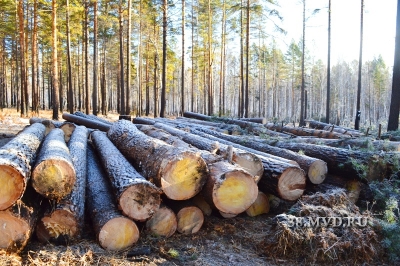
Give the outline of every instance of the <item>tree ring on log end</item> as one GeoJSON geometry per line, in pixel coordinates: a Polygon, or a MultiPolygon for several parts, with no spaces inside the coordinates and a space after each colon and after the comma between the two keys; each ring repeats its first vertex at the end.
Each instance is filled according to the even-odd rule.
{"type": "Polygon", "coordinates": [[[177,228],[177,219],[175,213],[170,209],[166,207],[161,207],[146,223],[146,228],[151,231],[151,232],[157,236],[168,237],[172,236],[175,232],[177,228]]]}
{"type": "Polygon", "coordinates": [[[201,191],[202,188],[207,179],[208,173],[208,168],[205,162],[198,154],[191,152],[185,152],[177,156],[172,160],[168,161],[165,167],[160,170],[161,174],[161,187],[168,198],[175,200],[183,200],[191,198],[201,191]]]}
{"type": "Polygon", "coordinates": [[[251,175],[244,171],[235,170],[226,173],[221,177],[222,183],[221,181],[214,184],[213,191],[213,201],[217,209],[221,212],[228,214],[238,214],[243,212],[251,206],[256,199],[258,194],[258,188],[256,183],[251,175]]]}
{"type": "Polygon", "coordinates": [[[32,185],[38,193],[50,199],[55,199],[57,200],[63,198],[71,193],[76,180],[75,171],[72,165],[68,162],[63,160],[52,159],[43,161],[36,166],[32,174],[32,185]]]}
{"type": "Polygon", "coordinates": [[[327,166],[327,165],[324,161],[318,160],[314,162],[313,162],[310,166],[307,174],[310,180],[313,184],[321,184],[325,179],[328,171],[327,166]]]}
{"type": "Polygon", "coordinates": [[[1,165],[0,170],[0,210],[4,210],[13,205],[22,195],[24,191],[25,187],[25,180],[21,173],[14,168],[10,166],[6,165],[1,165]]]}
{"type": "Polygon", "coordinates": [[[100,246],[107,250],[112,251],[116,251],[121,250],[127,248],[131,246],[138,241],[139,237],[139,231],[134,221],[131,220],[125,217],[118,217],[108,221],[101,229],[98,237],[100,246]]]}
{"type": "Polygon", "coordinates": [[[15,216],[11,212],[5,211],[1,211],[0,218],[0,225],[1,223],[0,232],[0,249],[12,252],[13,251],[20,249],[20,246],[24,246],[29,237],[30,228],[27,222],[20,218],[15,216]]]}
{"type": "Polygon", "coordinates": [[[67,244],[71,240],[77,235],[79,230],[79,226],[77,221],[72,213],[66,210],[55,210],[51,215],[43,217],[39,223],[37,227],[36,233],[39,241],[44,242],[48,242],[51,238],[60,243],[67,244]]]}
{"type": "Polygon", "coordinates": [[[122,210],[123,214],[135,220],[140,221],[144,221],[151,217],[155,213],[159,207],[161,202],[159,189],[155,187],[148,183],[143,183],[145,182],[130,186],[120,195],[119,204],[122,210]]]}
{"type": "Polygon", "coordinates": [[[177,230],[179,233],[186,234],[193,234],[198,232],[202,226],[204,222],[204,216],[202,212],[199,208],[192,206],[191,207],[187,207],[183,208],[177,213],[177,217],[178,225],[177,230]]]}
{"type": "Polygon", "coordinates": [[[278,184],[278,190],[280,195],[282,199],[290,201],[296,200],[302,196],[304,192],[306,185],[306,180],[305,176],[300,168],[289,168],[284,171],[279,179],[278,184]]]}

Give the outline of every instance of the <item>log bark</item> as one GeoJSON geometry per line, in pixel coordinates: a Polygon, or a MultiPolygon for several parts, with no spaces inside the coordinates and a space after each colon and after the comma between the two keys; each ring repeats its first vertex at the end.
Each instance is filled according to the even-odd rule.
{"type": "Polygon", "coordinates": [[[78,111],[77,111],[73,113],[75,114],[73,115],[85,118],[99,122],[109,125],[113,125],[111,124],[113,123],[107,120],[91,114],[88,114],[88,115],[82,112],[78,111]]]}
{"type": "Polygon", "coordinates": [[[57,203],[46,211],[44,217],[40,220],[36,231],[38,238],[41,242],[51,242],[63,244],[68,244],[80,239],[84,225],[85,196],[87,169],[87,145],[88,131],[86,127],[82,126],[77,126],[74,131],[68,144],[68,148],[71,156],[72,162],[76,172],[76,180],[71,193],[57,203]]]}
{"type": "Polygon", "coordinates": [[[91,132],[92,141],[99,155],[103,165],[110,180],[116,196],[119,206],[123,213],[125,215],[137,221],[144,221],[151,217],[160,206],[160,197],[161,191],[155,186],[136,171],[133,167],[107,137],[105,133],[98,131],[91,132]]]}
{"type": "Polygon", "coordinates": [[[259,190],[258,195],[256,201],[246,210],[246,214],[251,217],[254,217],[259,215],[268,213],[270,208],[269,203],[269,199],[267,195],[260,191],[259,190]]]}
{"type": "Polygon", "coordinates": [[[0,149],[0,210],[5,210],[14,204],[17,200],[21,198],[27,186],[27,184],[31,176],[31,166],[35,159],[38,148],[45,135],[45,126],[41,124],[37,124],[27,127],[22,131],[19,134],[0,149]]]}
{"type": "Polygon", "coordinates": [[[248,136],[244,137],[240,137],[227,135],[216,132],[211,131],[203,128],[196,128],[198,130],[224,140],[238,144],[240,144],[246,147],[266,153],[282,157],[286,159],[296,161],[302,170],[304,170],[307,175],[309,180],[314,184],[319,184],[323,182],[325,178],[328,171],[326,163],[322,160],[299,154],[289,150],[283,149],[269,145],[262,139],[257,137],[252,137],[248,136]]]}
{"type": "Polygon", "coordinates": [[[70,114],[66,113],[63,113],[62,118],[68,121],[76,124],[85,126],[88,128],[97,129],[106,132],[109,130],[110,126],[111,125],[102,122],[93,120],[94,119],[89,119],[75,115],[70,114]]]}
{"type": "Polygon", "coordinates": [[[76,173],[72,161],[70,153],[64,139],[64,133],[61,129],[55,128],[46,136],[41,146],[35,166],[32,172],[32,185],[38,193],[49,199],[59,200],[70,194],[76,181],[76,173]]]}
{"type": "Polygon", "coordinates": [[[137,124],[149,125],[153,125],[157,122],[153,119],[146,118],[140,117],[136,117],[132,119],[132,123],[137,124]]]}
{"type": "Polygon", "coordinates": [[[134,221],[124,216],[119,212],[115,203],[115,198],[108,181],[97,157],[93,150],[88,145],[88,155],[87,159],[88,163],[87,168],[87,184],[86,188],[87,200],[87,209],[93,225],[94,232],[96,233],[96,237],[101,247],[107,250],[114,251],[122,250],[128,248],[138,241],[139,237],[139,231],[134,221]]]}
{"type": "Polygon", "coordinates": [[[169,208],[165,206],[163,206],[158,209],[155,213],[146,223],[146,227],[148,231],[152,234],[156,236],[165,237],[167,238],[171,236],[176,232],[178,224],[177,222],[177,218],[174,212],[169,208]]]}
{"type": "Polygon", "coordinates": [[[241,120],[250,122],[262,124],[266,124],[267,123],[267,119],[265,118],[242,118],[238,119],[241,120]]]}
{"type": "Polygon", "coordinates": [[[0,250],[3,250],[9,253],[22,251],[28,242],[33,232],[40,214],[41,204],[44,204],[43,198],[30,187],[28,187],[22,198],[18,200],[16,204],[6,210],[0,211],[0,221],[1,225],[0,230],[0,250]]]}
{"type": "Polygon", "coordinates": [[[284,132],[292,134],[298,136],[314,136],[319,138],[338,139],[344,138],[348,138],[351,136],[343,134],[329,131],[321,130],[317,130],[299,127],[294,127],[277,125],[272,123],[269,123],[265,125],[266,127],[267,128],[271,130],[275,130],[279,132],[284,132]]]}
{"type": "Polygon", "coordinates": [[[120,150],[148,180],[152,180],[158,187],[161,187],[167,197],[171,199],[180,200],[189,199],[198,193],[202,188],[209,174],[207,166],[205,162],[199,154],[186,149],[177,148],[160,140],[149,137],[137,129],[135,125],[125,120],[121,120],[114,123],[108,132],[108,136],[112,141],[120,150]]]}
{"type": "Polygon", "coordinates": [[[325,123],[313,120],[308,120],[309,126],[310,128],[317,129],[334,132],[347,135],[354,137],[359,137],[364,136],[366,135],[357,130],[346,128],[341,127],[330,124],[325,123]]]}
{"type": "MultiPolygon", "coordinates": [[[[211,122],[193,119],[182,117],[177,117],[176,120],[168,119],[169,122],[176,124],[187,123],[197,125],[201,125],[206,127],[209,129],[214,130],[221,133],[235,135],[242,135],[243,131],[243,130],[240,126],[236,125],[221,123],[211,122]]],[[[159,117],[157,120],[161,120],[159,117]]],[[[160,122],[164,122],[166,121],[162,121],[160,122]]]]}

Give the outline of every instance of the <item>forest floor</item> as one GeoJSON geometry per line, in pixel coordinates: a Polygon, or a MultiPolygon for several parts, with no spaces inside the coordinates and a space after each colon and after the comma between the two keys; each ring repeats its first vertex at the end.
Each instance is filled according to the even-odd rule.
{"type": "MultiPolygon", "coordinates": [[[[234,265],[316,265],[311,262],[294,254],[287,254],[289,259],[281,259],[265,256],[263,242],[267,236],[271,236],[271,231],[273,227],[273,214],[266,214],[255,217],[250,217],[243,214],[227,220],[216,215],[205,217],[205,221],[200,231],[193,235],[184,235],[176,233],[169,238],[158,238],[146,233],[142,224],[137,225],[142,229],[140,240],[130,249],[118,252],[107,252],[98,245],[89,221],[86,225],[84,237],[80,242],[65,246],[59,246],[51,244],[43,244],[37,241],[34,234],[25,249],[19,254],[10,254],[0,253],[0,265],[203,265],[217,266],[234,265]]],[[[5,109],[0,114],[0,147],[10,140],[29,123],[29,118],[20,118],[16,110],[5,109]]],[[[40,117],[51,119],[51,112],[41,112],[40,117]]],[[[332,265],[346,265],[354,264],[354,262],[347,263],[342,261],[332,265]]],[[[116,120],[118,115],[109,115],[110,120],[116,120]]]]}

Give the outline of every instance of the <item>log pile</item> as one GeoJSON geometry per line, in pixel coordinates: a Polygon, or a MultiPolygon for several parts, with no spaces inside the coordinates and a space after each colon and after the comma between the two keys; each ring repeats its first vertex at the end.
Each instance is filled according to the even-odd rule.
{"type": "Polygon", "coordinates": [[[251,217],[267,213],[285,211],[286,206],[292,206],[302,195],[323,191],[332,186],[346,189],[352,202],[361,198],[369,201],[368,182],[374,180],[382,180],[398,171],[400,145],[395,142],[387,143],[364,136],[361,132],[310,121],[310,128],[291,127],[268,123],[263,119],[222,119],[189,112],[184,113],[184,118],[173,119],[157,118],[138,118],[113,122],[78,112],[74,114],[63,114],[64,122],[31,118],[30,124],[11,141],[0,149],[0,221],[3,225],[0,231],[0,249],[10,252],[18,252],[22,250],[35,230],[37,238],[44,243],[66,244],[82,239],[84,225],[88,222],[92,224],[98,243],[102,248],[112,251],[118,251],[132,246],[139,240],[140,234],[145,233],[160,237],[170,237],[175,233],[194,234],[201,230],[205,219],[213,213],[228,219],[244,213],[251,217]],[[84,212],[90,213],[90,221],[84,221],[84,212]],[[137,222],[144,224],[145,230],[139,231],[137,222]]]}

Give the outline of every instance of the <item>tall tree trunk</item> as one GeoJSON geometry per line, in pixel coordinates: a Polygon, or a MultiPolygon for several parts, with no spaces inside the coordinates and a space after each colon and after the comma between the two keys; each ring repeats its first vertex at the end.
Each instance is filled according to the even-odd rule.
{"type": "Polygon", "coordinates": [[[166,74],[167,68],[166,70],[167,49],[167,9],[168,7],[167,0],[163,0],[163,7],[162,5],[163,11],[163,32],[162,51],[163,55],[162,62],[162,81],[161,98],[160,117],[165,117],[166,99],[166,74]]]}
{"type": "Polygon", "coordinates": [[[225,100],[225,86],[224,88],[225,82],[225,67],[224,69],[225,63],[225,45],[226,37],[225,39],[226,23],[226,7],[225,0],[223,0],[222,7],[222,21],[221,40],[221,44],[220,75],[220,81],[219,102],[219,116],[223,115],[225,112],[224,106],[225,100]]]}
{"type": "Polygon", "coordinates": [[[38,114],[39,110],[38,105],[39,99],[38,86],[38,71],[37,62],[38,64],[37,55],[38,54],[37,47],[37,37],[38,33],[37,24],[38,24],[37,17],[37,7],[38,3],[37,0],[35,0],[33,4],[33,24],[32,45],[32,97],[32,111],[38,114]]]}
{"type": "Polygon", "coordinates": [[[102,106],[102,115],[107,115],[107,93],[106,70],[106,45],[104,40],[103,45],[103,60],[101,68],[102,68],[101,75],[101,88],[102,106]]]}
{"type": "MultiPolygon", "coordinates": [[[[146,84],[145,91],[146,97],[145,95],[146,101],[145,115],[148,116],[150,112],[150,93],[149,76],[149,53],[146,53],[146,67],[145,74],[146,84]]],[[[149,48],[149,44],[147,41],[147,49],[146,49],[148,52],[149,48]]]]}
{"type": "Polygon", "coordinates": [[[25,107],[25,103],[27,100],[25,97],[25,85],[27,85],[26,81],[25,83],[26,77],[26,71],[25,50],[25,29],[24,31],[25,26],[24,19],[23,0],[18,1],[18,8],[19,30],[19,42],[20,46],[19,48],[20,66],[21,78],[20,76],[21,98],[20,104],[21,110],[21,116],[25,116],[27,115],[27,111],[25,107]]]}
{"type": "Polygon", "coordinates": [[[185,86],[185,0],[182,0],[182,59],[181,78],[181,114],[182,116],[185,110],[185,90],[184,92],[185,86]]]}
{"type": "Polygon", "coordinates": [[[192,0],[191,21],[192,26],[191,29],[191,44],[192,42],[191,49],[191,59],[192,63],[191,82],[191,111],[194,112],[194,75],[195,70],[194,51],[194,44],[195,46],[194,39],[194,27],[195,23],[194,14],[194,0],[192,0]]]}
{"type": "Polygon", "coordinates": [[[85,53],[85,64],[84,62],[85,68],[85,109],[86,114],[90,114],[90,102],[89,83],[89,75],[88,70],[89,66],[88,57],[89,36],[88,29],[88,21],[89,3],[85,0],[85,21],[84,30],[85,53]]]}
{"type": "Polygon", "coordinates": [[[128,0],[128,8],[127,29],[127,51],[126,49],[127,56],[126,63],[127,70],[126,77],[127,75],[126,82],[126,109],[125,114],[129,115],[131,110],[130,103],[131,76],[131,25],[131,0],[128,0]]]}
{"type": "Polygon", "coordinates": [[[208,95],[208,115],[213,115],[214,94],[213,89],[213,81],[212,83],[213,78],[212,61],[212,17],[211,0],[208,0],[208,95]]]}
{"type": "Polygon", "coordinates": [[[158,76],[157,78],[158,72],[158,57],[157,50],[154,55],[154,84],[153,88],[154,100],[154,117],[158,117],[158,81],[158,76]]]}
{"type": "Polygon", "coordinates": [[[331,56],[331,10],[331,0],[329,0],[328,17],[328,50],[327,69],[327,84],[326,113],[326,123],[329,123],[330,117],[330,88],[331,82],[330,84],[331,70],[330,62],[331,56]]]}
{"type": "Polygon", "coordinates": [[[390,110],[389,117],[388,126],[387,130],[390,131],[394,130],[398,130],[399,124],[400,99],[400,0],[399,0],[397,4],[397,11],[396,28],[395,51],[394,60],[393,73],[392,88],[392,92],[390,106],[390,110]]]}
{"type": "Polygon", "coordinates": [[[250,0],[247,0],[246,17],[247,17],[246,30],[246,78],[244,101],[245,99],[245,113],[244,117],[249,117],[249,51],[250,25],[250,0]]]}
{"type": "Polygon", "coordinates": [[[364,4],[364,0],[361,0],[361,8],[360,27],[360,45],[359,58],[358,77],[357,96],[357,106],[356,108],[357,110],[355,122],[355,129],[359,131],[361,115],[360,104],[361,96],[361,92],[362,64],[362,57],[363,37],[363,20],[364,4]]]}
{"type": "Polygon", "coordinates": [[[300,113],[300,126],[304,126],[305,124],[304,119],[305,119],[304,115],[305,111],[305,61],[305,21],[306,23],[305,12],[306,0],[303,0],[303,27],[302,46],[302,56],[301,73],[302,77],[301,86],[301,95],[300,106],[301,104],[300,113]]]}
{"type": "Polygon", "coordinates": [[[94,115],[98,115],[98,50],[97,46],[98,40],[97,36],[98,34],[97,11],[98,5],[97,0],[94,0],[93,4],[94,8],[93,13],[94,11],[94,19],[93,40],[93,89],[92,87],[93,92],[92,93],[93,97],[92,102],[92,106],[93,110],[92,111],[94,115]]]}
{"type": "Polygon", "coordinates": [[[74,95],[73,90],[72,75],[71,56],[70,46],[70,42],[69,13],[69,0],[66,0],[67,9],[66,20],[67,41],[67,58],[68,78],[68,108],[71,115],[74,111],[74,95]]]}
{"type": "Polygon", "coordinates": [[[58,114],[60,102],[59,101],[59,90],[58,69],[58,63],[57,42],[58,44],[57,37],[57,0],[52,0],[52,50],[53,54],[52,59],[52,67],[53,71],[52,75],[53,79],[52,78],[53,88],[53,112],[52,119],[54,120],[58,120],[59,118],[59,112],[58,114]]]}
{"type": "Polygon", "coordinates": [[[141,116],[142,114],[143,106],[143,100],[142,81],[142,68],[143,70],[142,59],[143,55],[142,54],[142,0],[140,0],[139,5],[139,37],[138,56],[138,95],[137,112],[137,116],[141,116]]]}
{"type": "Polygon", "coordinates": [[[120,101],[120,113],[121,115],[125,115],[126,108],[125,107],[125,98],[124,77],[124,67],[123,56],[124,58],[123,49],[123,15],[122,4],[123,4],[122,0],[120,0],[119,7],[119,49],[120,55],[119,53],[120,67],[120,98],[118,98],[118,101],[120,101]]]}
{"type": "Polygon", "coordinates": [[[240,82],[241,80],[239,95],[239,112],[238,116],[240,117],[244,117],[245,109],[244,99],[245,91],[244,69],[243,52],[244,52],[243,41],[243,0],[241,0],[240,7],[240,82]]]}

